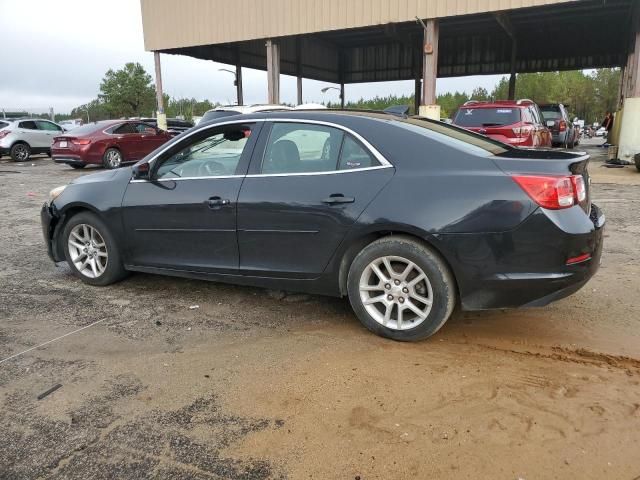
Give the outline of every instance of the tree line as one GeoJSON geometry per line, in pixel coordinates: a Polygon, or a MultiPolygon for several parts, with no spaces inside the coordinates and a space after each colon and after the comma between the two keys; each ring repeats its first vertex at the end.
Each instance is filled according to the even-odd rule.
{"type": "MultiPolygon", "coordinates": [[[[516,98],[528,98],[539,104],[548,103],[563,103],[571,113],[571,117],[577,117],[589,123],[600,122],[606,113],[617,110],[618,94],[621,73],[619,69],[600,69],[587,73],[580,71],[570,71],[523,74],[517,75],[516,90],[516,98]]],[[[449,93],[438,95],[437,102],[441,107],[441,117],[452,117],[460,106],[470,100],[504,100],[508,98],[508,78],[504,77],[491,92],[481,87],[475,88],[471,93],[461,92],[449,93]]],[[[392,105],[409,105],[413,111],[414,95],[390,95],[382,97],[378,96],[373,98],[347,102],[345,108],[382,110],[392,105]]],[[[329,104],[331,108],[339,104],[329,104]]]]}
{"type": "MultiPolygon", "coordinates": [[[[563,103],[574,116],[591,123],[601,120],[607,112],[616,110],[621,71],[617,69],[600,69],[586,73],[582,71],[548,72],[517,75],[516,98],[527,98],[539,103],[563,103]]],[[[127,63],[121,70],[107,70],[99,88],[101,92],[92,101],[74,108],[68,115],[57,115],[59,120],[70,118],[82,118],[87,122],[115,118],[141,117],[154,116],[156,108],[156,92],[153,80],[140,63],[127,63]]],[[[451,117],[464,102],[471,100],[502,100],[508,97],[508,78],[504,77],[491,92],[481,87],[476,88],[470,93],[460,92],[442,94],[436,97],[443,117],[451,117]]],[[[190,120],[195,116],[201,116],[208,110],[218,105],[206,99],[199,101],[194,98],[176,98],[164,94],[165,113],[170,117],[180,116],[190,120]]],[[[413,111],[414,95],[389,95],[347,102],[346,108],[382,110],[392,105],[409,105],[413,111]]],[[[326,106],[337,108],[338,104],[330,103],[326,106]]]]}

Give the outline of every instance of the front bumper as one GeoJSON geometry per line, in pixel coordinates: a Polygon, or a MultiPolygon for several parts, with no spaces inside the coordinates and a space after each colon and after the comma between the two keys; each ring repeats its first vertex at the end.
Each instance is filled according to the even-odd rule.
{"type": "Polygon", "coordinates": [[[42,230],[49,257],[55,262],[63,261],[64,259],[59,251],[57,243],[57,232],[56,230],[59,224],[59,217],[55,208],[52,204],[45,202],[42,207],[40,213],[42,230]]]}

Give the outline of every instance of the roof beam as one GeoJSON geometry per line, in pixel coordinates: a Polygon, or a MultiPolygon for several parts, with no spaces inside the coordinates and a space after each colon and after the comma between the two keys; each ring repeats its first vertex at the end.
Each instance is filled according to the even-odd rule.
{"type": "Polygon", "coordinates": [[[509,36],[511,39],[515,40],[516,37],[515,30],[509,16],[502,12],[494,14],[496,20],[509,36]]]}

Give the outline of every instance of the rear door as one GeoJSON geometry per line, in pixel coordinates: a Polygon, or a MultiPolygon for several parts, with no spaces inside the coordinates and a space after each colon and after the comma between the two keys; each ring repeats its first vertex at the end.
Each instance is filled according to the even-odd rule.
{"type": "Polygon", "coordinates": [[[32,120],[26,120],[18,122],[18,128],[20,135],[29,145],[33,149],[39,149],[48,148],[50,145],[50,138],[46,133],[38,128],[36,121],[32,120]]]}
{"type": "Polygon", "coordinates": [[[247,275],[298,278],[316,278],[323,272],[331,257],[349,229],[369,203],[395,173],[393,167],[362,138],[340,128],[321,123],[300,121],[292,122],[281,121],[265,125],[251,163],[250,172],[243,184],[238,201],[238,239],[241,273],[247,275]]]}

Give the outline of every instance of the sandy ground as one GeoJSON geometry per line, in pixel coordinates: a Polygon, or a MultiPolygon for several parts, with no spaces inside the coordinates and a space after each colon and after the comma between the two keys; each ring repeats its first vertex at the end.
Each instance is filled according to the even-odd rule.
{"type": "Polygon", "coordinates": [[[461,479],[640,479],[640,219],[640,174],[632,167],[609,171],[595,158],[591,166],[594,199],[608,215],[607,235],[601,271],[585,288],[571,297],[542,309],[456,314],[435,337],[417,344],[393,343],[370,334],[360,326],[345,300],[297,295],[140,274],[108,288],[89,288],[73,277],[65,266],[53,266],[43,248],[38,213],[49,189],[83,174],[39,157],[23,165],[0,160],[0,360],[98,320],[94,326],[0,364],[0,479],[62,478],[66,479],[149,478],[174,479],[237,478],[396,479],[413,478],[461,479]],[[36,396],[58,383],[63,386],[42,400],[36,396]]]}

